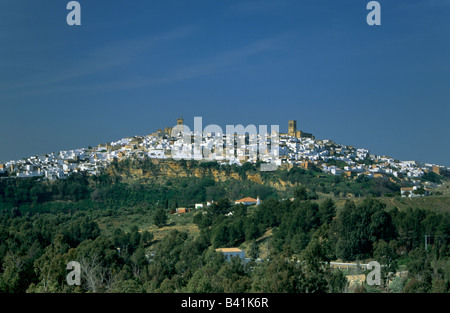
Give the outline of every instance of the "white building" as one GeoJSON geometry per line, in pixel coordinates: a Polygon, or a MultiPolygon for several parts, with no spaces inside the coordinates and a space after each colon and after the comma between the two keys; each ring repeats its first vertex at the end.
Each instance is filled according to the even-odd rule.
{"type": "Polygon", "coordinates": [[[401,196],[404,197],[410,197],[408,198],[423,196],[427,196],[431,194],[429,189],[425,188],[424,189],[424,193],[422,194],[417,194],[416,191],[424,187],[418,186],[414,186],[412,187],[405,187],[401,188],[401,196]]]}
{"type": "Polygon", "coordinates": [[[245,251],[238,248],[220,248],[215,250],[218,252],[222,252],[228,261],[230,261],[231,257],[238,257],[242,260],[245,260],[245,251]]]}

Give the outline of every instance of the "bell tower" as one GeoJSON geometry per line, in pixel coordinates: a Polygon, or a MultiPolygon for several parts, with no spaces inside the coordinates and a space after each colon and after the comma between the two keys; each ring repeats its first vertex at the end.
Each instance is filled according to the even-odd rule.
{"type": "Polygon", "coordinates": [[[294,136],[296,135],[297,125],[297,121],[295,120],[290,120],[288,124],[288,135],[290,136],[294,136]]]}

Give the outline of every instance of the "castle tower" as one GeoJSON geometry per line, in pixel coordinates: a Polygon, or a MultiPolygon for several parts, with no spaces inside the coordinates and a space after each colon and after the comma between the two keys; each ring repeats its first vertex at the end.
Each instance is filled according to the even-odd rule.
{"type": "Polygon", "coordinates": [[[170,135],[172,131],[172,127],[165,127],[164,132],[165,134],[170,135]]]}
{"type": "Polygon", "coordinates": [[[288,135],[291,136],[296,136],[297,126],[297,121],[295,120],[290,120],[288,126],[288,135]]]}

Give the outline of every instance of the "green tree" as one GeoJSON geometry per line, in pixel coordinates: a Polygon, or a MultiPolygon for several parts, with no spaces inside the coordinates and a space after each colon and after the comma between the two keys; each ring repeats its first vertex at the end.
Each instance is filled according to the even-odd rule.
{"type": "Polygon", "coordinates": [[[184,292],[193,293],[219,293],[224,292],[224,286],[221,281],[217,278],[217,274],[225,263],[225,259],[222,253],[218,252],[211,248],[209,248],[205,253],[202,262],[204,265],[196,270],[192,277],[187,284],[184,292]]]}
{"type": "Polygon", "coordinates": [[[339,270],[338,271],[334,271],[329,274],[327,278],[330,293],[342,293],[347,291],[348,285],[348,281],[343,271],[339,270]]]}
{"type": "Polygon", "coordinates": [[[321,240],[318,238],[313,238],[310,242],[301,255],[302,264],[302,271],[303,275],[301,277],[302,283],[307,293],[324,293],[329,290],[328,281],[328,277],[330,273],[330,269],[328,263],[330,262],[329,255],[326,246],[321,244],[321,240]]]}
{"type": "Polygon", "coordinates": [[[23,271],[23,264],[24,266],[23,258],[19,256],[14,254],[8,253],[5,258],[3,262],[3,272],[0,276],[0,291],[4,293],[13,293],[20,292],[20,288],[21,274],[23,271]]]}
{"type": "Polygon", "coordinates": [[[410,292],[428,292],[432,285],[432,280],[433,272],[429,255],[424,251],[423,247],[418,247],[413,250],[408,254],[411,260],[407,265],[408,276],[410,279],[405,286],[404,291],[409,293],[410,292]]]}
{"type": "Polygon", "coordinates": [[[212,217],[214,219],[218,217],[223,215],[228,212],[231,206],[231,204],[229,200],[225,198],[221,199],[217,202],[213,203],[212,205],[207,208],[208,212],[212,217]]]}
{"type": "Polygon", "coordinates": [[[304,291],[304,287],[302,286],[300,281],[301,269],[299,264],[295,262],[287,262],[284,255],[278,255],[271,258],[270,262],[266,262],[256,267],[252,274],[252,292],[273,293],[299,293],[304,291]]]}
{"type": "Polygon", "coordinates": [[[252,240],[251,243],[249,251],[249,257],[254,260],[255,259],[257,259],[259,255],[259,247],[256,242],[256,240],[252,240]]]}
{"type": "Polygon", "coordinates": [[[251,284],[251,279],[248,274],[242,262],[239,258],[231,258],[230,261],[224,263],[221,268],[217,273],[216,277],[218,282],[222,285],[225,293],[242,293],[246,292],[250,290],[251,284]]]}
{"type": "Polygon", "coordinates": [[[319,206],[319,212],[318,212],[321,224],[327,223],[331,223],[334,216],[335,216],[336,212],[336,207],[334,202],[331,198],[327,198],[326,200],[322,202],[319,206]]]}
{"type": "Polygon", "coordinates": [[[159,228],[160,228],[165,225],[168,219],[168,215],[167,214],[163,208],[158,208],[160,209],[157,209],[153,216],[153,223],[159,228]]]}
{"type": "Polygon", "coordinates": [[[294,191],[294,197],[299,200],[307,200],[308,198],[308,194],[306,188],[303,186],[298,186],[294,191]]]}
{"type": "Polygon", "coordinates": [[[339,213],[336,222],[337,238],[336,253],[337,257],[346,260],[352,260],[360,258],[364,258],[372,254],[373,244],[380,239],[388,240],[394,237],[395,229],[392,223],[390,215],[385,210],[385,204],[373,198],[367,198],[357,207],[351,202],[347,202],[344,207],[339,213]]]}
{"type": "Polygon", "coordinates": [[[132,271],[135,278],[140,278],[141,276],[142,271],[147,270],[147,266],[148,262],[145,254],[145,250],[141,245],[140,247],[136,249],[132,256],[130,258],[132,271]]]}
{"type": "Polygon", "coordinates": [[[69,261],[66,254],[68,246],[64,244],[62,236],[56,236],[54,243],[45,248],[43,255],[34,262],[35,271],[39,278],[39,282],[35,287],[27,291],[32,292],[42,292],[46,293],[51,292],[57,292],[62,291],[66,275],[67,275],[66,266],[69,261]]]}
{"type": "Polygon", "coordinates": [[[113,293],[144,293],[145,291],[141,284],[140,284],[136,281],[132,279],[127,279],[129,280],[118,280],[114,281],[108,291],[108,292],[113,293]]]}
{"type": "Polygon", "coordinates": [[[382,265],[381,270],[381,275],[383,286],[384,288],[388,288],[388,282],[394,278],[396,273],[398,269],[397,261],[396,260],[397,256],[395,250],[396,242],[392,241],[388,243],[382,239],[374,243],[374,250],[373,254],[376,261],[382,265]]]}
{"type": "Polygon", "coordinates": [[[212,235],[212,242],[215,248],[225,247],[228,245],[230,236],[229,235],[229,227],[223,223],[215,227],[214,228],[212,235]]]}

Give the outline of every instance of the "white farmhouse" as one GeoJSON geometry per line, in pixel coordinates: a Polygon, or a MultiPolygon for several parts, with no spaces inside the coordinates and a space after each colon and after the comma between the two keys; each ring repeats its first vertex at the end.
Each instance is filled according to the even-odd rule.
{"type": "Polygon", "coordinates": [[[215,250],[218,252],[222,252],[228,261],[230,261],[231,257],[238,257],[242,260],[245,260],[245,251],[238,248],[220,248],[215,250]]]}

